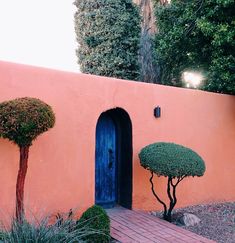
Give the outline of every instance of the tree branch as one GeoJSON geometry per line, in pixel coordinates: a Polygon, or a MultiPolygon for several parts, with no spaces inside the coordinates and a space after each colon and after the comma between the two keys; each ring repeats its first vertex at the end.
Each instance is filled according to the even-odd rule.
{"type": "Polygon", "coordinates": [[[173,180],[170,181],[172,182],[170,182],[172,187],[176,186],[187,176],[185,175],[181,177],[179,177],[178,176],[177,181],[174,185],[173,180]]]}
{"type": "Polygon", "coordinates": [[[185,36],[186,36],[192,32],[195,27],[196,24],[197,14],[201,9],[203,5],[204,1],[205,0],[201,0],[200,3],[199,7],[198,8],[194,13],[196,17],[195,16],[195,20],[192,21],[186,31],[185,36]]]}

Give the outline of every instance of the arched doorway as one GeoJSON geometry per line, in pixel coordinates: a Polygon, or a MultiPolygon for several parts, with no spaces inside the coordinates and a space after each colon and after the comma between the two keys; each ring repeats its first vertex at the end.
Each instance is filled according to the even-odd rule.
{"type": "Polygon", "coordinates": [[[132,205],[132,126],[130,118],[127,112],[120,108],[115,108],[102,113],[98,120],[96,128],[96,140],[95,163],[95,203],[105,208],[110,208],[119,205],[131,209],[132,205]]]}

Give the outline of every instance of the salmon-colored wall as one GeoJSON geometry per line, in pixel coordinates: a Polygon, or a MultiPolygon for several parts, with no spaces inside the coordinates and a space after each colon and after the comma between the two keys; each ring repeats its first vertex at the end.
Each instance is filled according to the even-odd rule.
{"type": "MultiPolygon", "coordinates": [[[[165,141],[178,143],[190,147],[201,155],[206,163],[206,174],[200,178],[188,178],[179,185],[178,192],[178,207],[200,203],[220,201],[235,201],[235,97],[226,95],[216,94],[193,90],[156,85],[74,73],[70,73],[4,62],[0,62],[0,102],[18,97],[30,96],[41,99],[52,106],[56,115],[56,126],[48,132],[40,136],[34,143],[30,150],[29,165],[25,188],[25,203],[26,209],[34,214],[55,213],[59,211],[67,211],[71,208],[77,208],[80,212],[94,203],[95,153],[95,132],[97,119],[102,112],[112,108],[119,107],[127,111],[131,119],[133,128],[133,208],[147,210],[162,209],[151,193],[149,181],[149,172],[144,170],[140,165],[138,155],[141,148],[148,144],[158,141],[165,141]],[[153,115],[153,108],[159,105],[162,109],[162,116],[157,120],[153,115]]],[[[19,156],[17,147],[6,140],[0,139],[0,213],[2,218],[13,214],[15,201],[15,187],[19,156]]],[[[164,197],[166,188],[164,178],[156,178],[156,184],[159,192],[164,197]]]]}

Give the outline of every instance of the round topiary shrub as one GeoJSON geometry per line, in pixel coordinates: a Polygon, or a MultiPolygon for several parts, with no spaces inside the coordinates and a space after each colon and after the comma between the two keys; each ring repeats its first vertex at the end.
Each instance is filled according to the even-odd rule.
{"type": "Polygon", "coordinates": [[[80,226],[87,227],[89,231],[94,232],[84,238],[85,241],[88,242],[105,243],[110,241],[110,221],[108,216],[105,210],[101,207],[97,205],[94,205],[86,210],[82,215],[78,222],[80,226]]]}
{"type": "Polygon", "coordinates": [[[46,131],[54,126],[55,120],[55,116],[53,112],[51,107],[39,99],[31,98],[25,97],[27,98],[20,98],[0,103],[0,137],[6,138],[18,145],[20,147],[30,146],[32,143],[32,141],[36,139],[38,135],[46,131]]]}
{"type": "Polygon", "coordinates": [[[164,219],[171,221],[171,214],[173,209],[177,202],[176,193],[176,187],[185,177],[192,176],[202,176],[205,171],[205,164],[203,160],[197,153],[190,149],[180,145],[172,143],[159,142],[159,143],[150,144],[142,149],[139,155],[141,166],[148,170],[150,170],[151,174],[150,181],[153,194],[159,202],[163,205],[164,209],[164,219]],[[154,189],[153,179],[154,173],[158,176],[163,176],[168,177],[167,190],[167,194],[170,201],[169,209],[167,209],[166,203],[163,202],[158,196],[154,189]]]}
{"type": "Polygon", "coordinates": [[[24,199],[24,187],[25,177],[27,172],[29,148],[34,140],[42,133],[53,127],[55,123],[55,116],[51,107],[42,101],[38,99],[25,97],[26,98],[18,98],[13,100],[0,103],[0,137],[5,138],[9,140],[18,145],[20,149],[20,167],[18,173],[16,188],[16,217],[18,221],[22,221],[24,214],[23,197],[24,199]]]}

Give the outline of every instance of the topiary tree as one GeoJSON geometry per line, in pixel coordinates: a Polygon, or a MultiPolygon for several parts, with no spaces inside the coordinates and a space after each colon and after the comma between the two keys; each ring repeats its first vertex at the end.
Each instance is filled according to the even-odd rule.
{"type": "Polygon", "coordinates": [[[174,143],[168,143],[160,142],[158,143],[150,144],[142,149],[139,155],[141,166],[150,171],[151,175],[150,179],[151,187],[152,192],[156,199],[163,205],[164,209],[163,218],[171,223],[172,218],[171,213],[177,202],[176,193],[176,188],[181,181],[186,177],[193,176],[202,176],[205,171],[205,164],[203,160],[197,153],[190,149],[174,143]],[[155,173],[158,176],[164,176],[168,178],[167,183],[167,194],[170,201],[169,207],[168,209],[166,203],[161,200],[157,194],[154,188],[153,178],[155,173]]]}
{"type": "Polygon", "coordinates": [[[119,78],[133,80],[137,80],[139,76],[138,54],[139,48],[139,39],[141,30],[139,12],[137,7],[133,4],[131,0],[75,0],[75,6],[77,7],[77,11],[75,15],[75,30],[79,47],[77,51],[78,61],[82,72],[92,74],[119,78]]]}
{"type": "Polygon", "coordinates": [[[89,242],[94,243],[92,242],[103,243],[110,242],[110,220],[105,210],[101,207],[97,205],[94,205],[86,210],[82,215],[78,222],[78,226],[81,227],[81,226],[86,227],[89,229],[87,230],[95,233],[88,235],[84,238],[85,242],[89,242]]]}
{"type": "Polygon", "coordinates": [[[29,148],[34,140],[42,133],[53,127],[55,122],[55,116],[51,107],[39,99],[31,98],[25,97],[27,98],[20,98],[0,103],[0,137],[5,138],[9,140],[18,145],[20,152],[20,164],[17,178],[16,189],[16,217],[17,221],[22,222],[24,215],[24,186],[26,174],[27,173],[29,148]]]}

